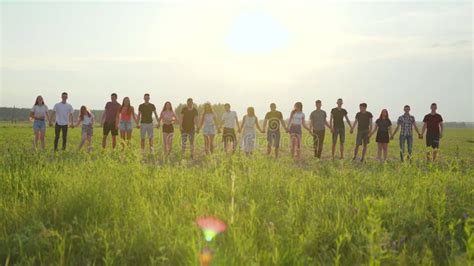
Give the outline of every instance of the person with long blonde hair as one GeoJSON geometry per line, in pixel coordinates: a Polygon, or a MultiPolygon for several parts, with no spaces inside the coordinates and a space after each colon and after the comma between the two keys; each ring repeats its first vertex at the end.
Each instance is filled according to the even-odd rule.
{"type": "Polygon", "coordinates": [[[213,110],[211,104],[207,102],[204,106],[204,111],[202,115],[201,116],[200,124],[198,128],[198,132],[202,127],[203,129],[204,140],[205,146],[205,150],[206,154],[213,153],[214,149],[214,138],[216,134],[217,120],[217,116],[213,110]]]}

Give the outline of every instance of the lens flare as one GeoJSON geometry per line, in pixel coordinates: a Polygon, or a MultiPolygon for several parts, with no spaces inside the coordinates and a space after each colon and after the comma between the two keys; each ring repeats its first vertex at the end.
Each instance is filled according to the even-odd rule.
{"type": "Polygon", "coordinates": [[[211,249],[207,247],[204,247],[199,256],[199,260],[201,265],[206,266],[210,264],[212,260],[213,256],[212,258],[213,253],[211,249]]]}
{"type": "Polygon", "coordinates": [[[198,217],[196,221],[197,224],[203,231],[206,241],[212,241],[212,240],[217,234],[225,231],[227,227],[227,225],[222,221],[216,218],[212,217],[198,217]]]}

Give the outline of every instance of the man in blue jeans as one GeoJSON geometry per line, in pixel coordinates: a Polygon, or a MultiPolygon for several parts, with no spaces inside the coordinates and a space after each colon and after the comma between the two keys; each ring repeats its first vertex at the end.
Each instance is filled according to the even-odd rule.
{"type": "Polygon", "coordinates": [[[400,127],[400,135],[399,139],[400,151],[400,158],[402,162],[404,161],[405,147],[405,142],[407,143],[408,149],[408,158],[411,162],[412,155],[413,137],[413,126],[418,134],[419,138],[421,138],[421,135],[416,125],[414,116],[410,115],[410,106],[405,104],[404,109],[404,114],[398,118],[397,125],[395,130],[392,135],[391,139],[393,139],[395,134],[397,133],[400,127]]]}

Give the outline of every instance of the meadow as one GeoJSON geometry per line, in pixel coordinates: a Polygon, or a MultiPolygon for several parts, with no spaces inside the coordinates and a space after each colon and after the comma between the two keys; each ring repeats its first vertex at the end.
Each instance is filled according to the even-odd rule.
{"type": "Polygon", "coordinates": [[[413,163],[400,163],[397,139],[389,144],[389,161],[382,163],[375,160],[376,146],[372,138],[366,163],[351,161],[355,135],[346,134],[346,160],[330,160],[330,138],[327,134],[322,161],[312,158],[312,139],[304,134],[303,160],[295,163],[289,156],[288,137],[284,137],[281,158],[266,157],[264,134],[259,134],[259,149],[249,158],[239,151],[231,157],[223,153],[219,136],[216,141],[217,149],[215,155],[204,155],[202,134],[197,136],[197,159],[192,160],[180,154],[179,134],[175,137],[172,155],[167,160],[162,156],[161,134],[155,134],[155,155],[141,156],[139,148],[138,130],[134,130],[132,149],[111,151],[110,145],[105,151],[100,148],[101,128],[95,128],[93,152],[77,151],[80,128],[70,129],[67,151],[54,153],[52,149],[54,129],[47,130],[47,150],[32,151],[32,131],[30,126],[1,124],[0,129],[0,264],[37,265],[199,265],[199,251],[207,245],[214,250],[212,265],[474,265],[474,129],[447,129],[441,142],[440,161],[426,164],[424,140],[415,139],[413,163]],[[195,218],[207,215],[218,217],[227,223],[228,229],[207,244],[195,222],[195,218]]]}

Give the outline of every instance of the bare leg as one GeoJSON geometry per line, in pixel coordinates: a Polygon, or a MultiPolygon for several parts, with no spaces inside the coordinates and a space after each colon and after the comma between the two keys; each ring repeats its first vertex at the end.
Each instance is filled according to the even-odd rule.
{"type": "Polygon", "coordinates": [[[127,141],[126,143],[127,147],[130,147],[131,143],[132,132],[130,131],[129,131],[126,133],[127,137],[127,141]]]}
{"type": "Polygon", "coordinates": [[[383,146],[383,151],[384,161],[386,161],[388,156],[388,143],[384,143],[383,146]]]}
{"type": "Polygon", "coordinates": [[[344,159],[344,143],[341,142],[340,145],[340,158],[341,160],[344,159]]]}
{"type": "Polygon", "coordinates": [[[214,151],[214,135],[211,135],[209,138],[209,143],[210,153],[212,154],[214,151]]]}
{"type": "Polygon", "coordinates": [[[107,135],[103,135],[102,144],[102,146],[105,150],[106,145],[107,135]]]}
{"type": "Polygon", "coordinates": [[[438,152],[438,149],[434,149],[433,152],[433,161],[436,161],[438,152]]]}
{"type": "Polygon", "coordinates": [[[122,151],[125,147],[126,133],[124,130],[120,130],[120,137],[122,141],[122,151]]]}
{"type": "Polygon", "coordinates": [[[365,158],[366,153],[367,149],[367,143],[363,143],[362,156],[361,160],[363,161],[365,158]]]}
{"type": "Polygon", "coordinates": [[[92,140],[92,136],[87,136],[87,150],[90,154],[92,147],[92,142],[91,144],[92,140]]]}
{"type": "Polygon", "coordinates": [[[356,144],[354,151],[354,155],[353,160],[356,160],[358,154],[359,146],[361,145],[356,144]]]}
{"type": "Polygon", "coordinates": [[[378,144],[377,159],[377,160],[381,161],[381,157],[382,153],[383,145],[382,143],[376,143],[378,144]]]}
{"type": "Polygon", "coordinates": [[[116,136],[112,135],[112,146],[114,150],[116,146],[116,136]]]}
{"type": "Polygon", "coordinates": [[[275,158],[278,158],[279,154],[279,148],[275,147],[275,158]]]}
{"type": "Polygon", "coordinates": [[[43,150],[45,149],[45,130],[43,130],[39,133],[41,133],[40,138],[42,151],[43,150]]]}
{"type": "Polygon", "coordinates": [[[333,143],[332,146],[332,160],[336,159],[335,158],[336,143],[333,143]]]}

